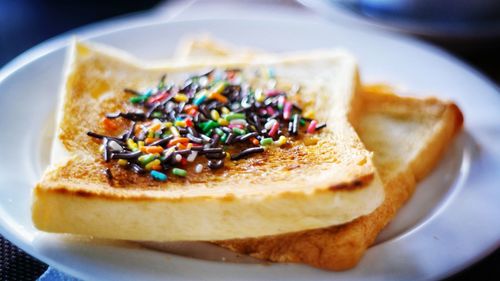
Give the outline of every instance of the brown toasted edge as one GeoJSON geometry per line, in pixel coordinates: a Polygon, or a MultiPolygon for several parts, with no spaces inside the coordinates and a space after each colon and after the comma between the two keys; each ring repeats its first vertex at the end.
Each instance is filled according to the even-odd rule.
{"type": "Polygon", "coordinates": [[[348,190],[352,190],[361,188],[371,183],[375,177],[375,173],[371,173],[371,174],[366,175],[350,182],[346,183],[337,184],[329,187],[328,189],[331,191],[348,190]]]}
{"type": "MultiPolygon", "coordinates": [[[[199,199],[215,199],[223,201],[233,201],[237,199],[236,195],[232,193],[228,193],[217,197],[205,195],[202,195],[194,197],[172,197],[150,196],[146,194],[141,194],[139,189],[130,190],[132,191],[118,194],[104,190],[97,191],[73,188],[75,187],[70,184],[66,184],[57,182],[45,182],[43,181],[36,184],[34,191],[37,194],[45,193],[62,194],[70,196],[89,198],[95,198],[120,201],[124,200],[141,201],[156,200],[160,201],[164,199],[167,199],[172,202],[179,202],[194,198],[199,199]]],[[[375,177],[375,173],[370,173],[349,182],[346,182],[324,187],[317,188],[314,192],[348,192],[365,187],[371,183],[375,177]]],[[[288,197],[299,196],[303,193],[299,191],[286,191],[279,193],[283,196],[288,197]]],[[[119,190],[123,192],[123,188],[119,190]]]]}

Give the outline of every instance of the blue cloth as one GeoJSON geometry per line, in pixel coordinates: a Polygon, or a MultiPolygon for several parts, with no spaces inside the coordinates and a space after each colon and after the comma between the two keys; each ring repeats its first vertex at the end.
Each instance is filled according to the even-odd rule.
{"type": "Polygon", "coordinates": [[[51,267],[49,267],[45,273],[38,278],[38,281],[80,281],[80,280],[73,277],[67,275],[51,267]]]}

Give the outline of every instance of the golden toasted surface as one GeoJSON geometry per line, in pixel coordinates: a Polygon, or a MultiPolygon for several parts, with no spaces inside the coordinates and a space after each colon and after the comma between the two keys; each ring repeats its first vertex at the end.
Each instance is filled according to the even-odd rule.
{"type": "MultiPolygon", "coordinates": [[[[142,89],[155,84],[164,71],[175,80],[186,78],[189,73],[184,68],[159,71],[144,71],[133,65],[121,63],[104,56],[86,55],[85,46],[80,46],[82,55],[68,79],[67,100],[63,109],[64,113],[60,128],[59,139],[69,152],[75,152],[77,158],[44,179],[47,181],[65,179],[79,183],[83,181],[93,184],[108,184],[108,180],[102,172],[105,167],[110,167],[115,180],[113,185],[125,189],[149,189],[170,192],[187,189],[192,190],[216,187],[221,188],[221,184],[231,184],[231,189],[226,191],[237,192],[232,186],[236,181],[249,192],[259,192],[282,185],[288,192],[292,186],[308,185],[314,179],[325,180],[325,170],[333,168],[339,171],[328,176],[330,183],[338,182],[345,188],[344,178],[349,182],[357,180],[369,180],[358,186],[368,183],[373,175],[368,162],[369,154],[363,151],[362,143],[356,141],[354,131],[342,123],[344,109],[331,112],[330,103],[346,103],[346,97],[340,97],[336,100],[316,91],[323,91],[321,83],[303,83],[300,95],[301,103],[316,110],[320,120],[326,120],[329,126],[319,134],[310,138],[305,142],[299,139],[282,148],[271,149],[250,159],[231,162],[220,172],[212,172],[207,169],[200,175],[189,174],[188,178],[171,177],[167,183],[154,182],[148,177],[138,176],[132,173],[124,171],[115,164],[103,165],[99,151],[100,142],[87,136],[87,130],[109,135],[102,127],[101,122],[107,113],[128,110],[127,100],[132,96],[122,90],[125,88],[142,89]],[[294,183],[290,184],[289,178],[294,178],[294,183]]],[[[305,74],[298,66],[308,67],[303,63],[285,60],[284,64],[298,69],[294,71],[277,65],[277,73],[283,73],[281,84],[291,85],[294,78],[301,82],[300,73],[305,74]]],[[[115,134],[119,135],[129,126],[128,122],[120,120],[115,134]]],[[[195,67],[190,71],[205,70],[208,66],[195,67]]],[[[335,75],[344,75],[340,69],[332,70],[335,75]]],[[[257,67],[248,67],[247,72],[254,72],[257,67]]],[[[186,168],[191,171],[195,165],[186,168]]],[[[245,59],[239,64],[247,64],[245,59]]],[[[319,75],[325,75],[321,69],[319,75]]],[[[335,183],[328,187],[335,188],[335,183]]]]}
{"type": "MultiPolygon", "coordinates": [[[[358,80],[355,60],[348,54],[336,51],[321,51],[277,56],[258,59],[199,60],[195,63],[176,62],[160,65],[141,63],[115,50],[78,43],[73,48],[73,54],[65,84],[51,167],[47,170],[34,192],[33,219],[38,228],[45,231],[92,235],[96,237],[161,241],[174,240],[217,240],[245,237],[252,237],[310,229],[343,223],[373,211],[383,200],[383,189],[371,160],[371,153],[366,150],[348,120],[351,104],[356,104],[358,80]],[[317,119],[326,121],[327,127],[315,136],[315,140],[297,140],[282,148],[271,149],[250,159],[231,162],[221,171],[180,178],[170,175],[168,182],[160,183],[118,168],[115,163],[104,164],[98,151],[99,143],[86,135],[87,130],[104,133],[99,124],[106,113],[127,109],[128,94],[123,92],[124,88],[143,90],[152,85],[165,73],[171,81],[181,82],[194,72],[201,72],[214,67],[227,68],[238,67],[251,77],[259,68],[271,66],[276,70],[278,84],[284,86],[299,83],[301,87],[300,96],[302,104],[315,110],[317,119]],[[102,171],[109,167],[114,178],[109,180],[102,171]],[[126,211],[127,216],[116,215],[126,211]]],[[[117,130],[117,135],[128,126],[125,121],[117,130]]]]}

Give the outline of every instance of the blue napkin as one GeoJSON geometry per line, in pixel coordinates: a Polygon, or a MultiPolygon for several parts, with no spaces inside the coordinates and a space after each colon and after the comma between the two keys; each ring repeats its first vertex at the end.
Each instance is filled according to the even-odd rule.
{"type": "Polygon", "coordinates": [[[44,274],[39,277],[37,281],[80,281],[80,280],[65,274],[51,267],[49,267],[44,274]]]}

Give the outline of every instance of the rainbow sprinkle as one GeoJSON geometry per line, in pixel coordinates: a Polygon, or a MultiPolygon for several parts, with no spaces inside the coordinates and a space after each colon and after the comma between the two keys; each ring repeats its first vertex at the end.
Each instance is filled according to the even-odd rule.
{"type": "Polygon", "coordinates": [[[131,89],[124,90],[130,96],[131,111],[107,114],[102,123],[105,131],[114,132],[119,128],[113,119],[122,118],[130,121],[130,128],[119,136],[108,136],[89,131],[88,136],[101,140],[103,159],[107,162],[116,160],[119,167],[131,170],[139,175],[147,173],[156,181],[167,181],[169,172],[176,177],[187,177],[189,169],[198,174],[204,170],[203,157],[208,168],[214,170],[224,167],[224,161],[236,161],[263,152],[271,146],[282,147],[287,144],[289,139],[298,136],[300,127],[304,127],[307,134],[312,134],[324,128],[326,124],[319,124],[313,118],[314,112],[309,110],[302,114],[303,110],[291,100],[286,92],[276,88],[275,73],[273,69],[264,69],[260,76],[268,80],[266,88],[253,88],[247,83],[242,71],[238,69],[214,69],[205,73],[191,76],[179,86],[168,81],[166,75],[162,76],[157,86],[142,92],[131,89]]]}

